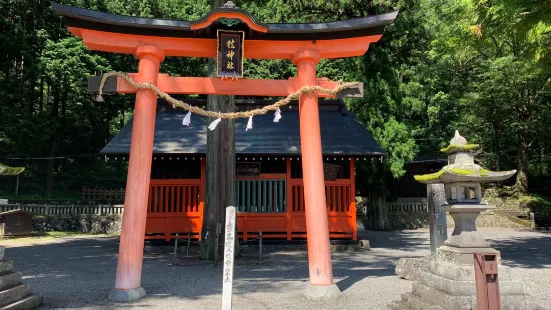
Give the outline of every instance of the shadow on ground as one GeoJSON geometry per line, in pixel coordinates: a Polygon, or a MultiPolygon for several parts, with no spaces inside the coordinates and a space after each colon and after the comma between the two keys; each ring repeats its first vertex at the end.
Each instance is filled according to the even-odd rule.
{"type": "MultiPolygon", "coordinates": [[[[14,260],[14,269],[23,273],[25,283],[31,284],[34,291],[45,296],[45,308],[54,309],[64,308],[79,309],[113,309],[158,307],[165,302],[172,305],[167,308],[172,309],[177,300],[195,302],[201,305],[198,309],[217,309],[222,281],[222,266],[200,261],[179,259],[180,266],[173,266],[171,254],[144,255],[142,284],[149,295],[141,301],[127,304],[112,304],[105,298],[114,285],[118,252],[118,237],[99,237],[82,239],[74,238],[57,243],[20,247],[11,247],[6,250],[6,258],[14,260]]],[[[429,254],[428,231],[377,232],[362,231],[359,239],[369,239],[373,250],[369,252],[341,252],[333,254],[333,273],[338,286],[348,300],[371,297],[365,294],[367,284],[385,277],[394,279],[395,262],[401,257],[417,257],[429,254]]],[[[245,257],[236,261],[234,295],[246,305],[247,299],[259,295],[272,296],[284,305],[291,302],[303,288],[308,279],[308,267],[306,251],[281,251],[266,253],[261,266],[255,257],[245,257]]],[[[512,267],[531,268],[549,267],[551,263],[551,239],[549,234],[535,234],[522,237],[496,238],[492,244],[502,252],[504,263],[512,267]]],[[[273,308],[274,301],[263,301],[257,298],[250,304],[263,308],[273,308]]],[[[377,290],[392,291],[399,296],[399,288],[385,284],[377,290]]],[[[398,282],[403,286],[410,285],[403,282],[398,282]]],[[[340,309],[349,309],[344,305],[340,309]]]]}

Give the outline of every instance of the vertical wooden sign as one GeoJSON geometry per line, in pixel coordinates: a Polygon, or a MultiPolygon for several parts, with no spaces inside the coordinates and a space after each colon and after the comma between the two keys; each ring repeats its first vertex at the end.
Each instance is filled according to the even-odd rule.
{"type": "Polygon", "coordinates": [[[236,209],[233,205],[226,208],[225,240],[224,247],[224,258],[223,275],[222,310],[232,310],[232,299],[233,279],[234,257],[236,221],[236,209]]]}
{"type": "Polygon", "coordinates": [[[243,67],[244,35],[244,31],[217,30],[218,43],[217,56],[217,76],[224,78],[243,78],[243,67]]]}

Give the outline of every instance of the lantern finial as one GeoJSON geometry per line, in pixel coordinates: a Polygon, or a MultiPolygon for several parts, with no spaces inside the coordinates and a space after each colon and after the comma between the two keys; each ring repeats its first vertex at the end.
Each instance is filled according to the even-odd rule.
{"type": "Polygon", "coordinates": [[[460,135],[458,130],[456,130],[455,133],[454,137],[450,140],[450,145],[454,145],[463,146],[467,144],[467,139],[460,135]]]}

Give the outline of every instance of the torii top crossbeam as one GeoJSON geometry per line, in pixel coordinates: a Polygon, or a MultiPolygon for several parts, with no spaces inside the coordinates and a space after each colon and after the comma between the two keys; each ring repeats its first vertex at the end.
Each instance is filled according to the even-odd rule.
{"type": "MultiPolygon", "coordinates": [[[[343,58],[363,55],[368,49],[370,43],[377,42],[382,36],[385,26],[393,22],[399,12],[349,20],[324,23],[300,24],[263,24],[228,1],[223,7],[215,9],[199,21],[184,21],[152,19],[115,15],[52,3],[53,9],[64,17],[70,31],[81,38],[86,46],[92,50],[117,53],[135,54],[139,61],[139,71],[131,77],[139,83],[147,82],[165,93],[189,93],[270,96],[287,96],[299,89],[315,86],[334,88],[338,83],[316,78],[316,66],[321,58],[343,58]],[[159,73],[160,64],[166,56],[217,58],[217,75],[223,79],[196,77],[170,77],[159,73]],[[298,77],[287,81],[269,80],[249,80],[243,77],[243,58],[260,59],[290,59],[297,68],[298,77]]],[[[115,289],[110,296],[116,300],[135,300],[145,295],[141,283],[144,237],[148,204],[153,141],[157,96],[151,89],[136,89],[120,80],[110,83],[110,90],[115,92],[136,93],[127,183],[115,289]]],[[[321,297],[338,295],[338,289],[333,282],[321,142],[318,103],[320,94],[311,91],[301,94],[299,100],[301,149],[310,281],[311,285],[307,291],[313,296],[321,297]]]]}
{"type": "Polygon", "coordinates": [[[134,54],[138,45],[151,44],[163,50],[166,56],[197,57],[215,58],[217,50],[216,29],[221,27],[234,30],[242,30],[246,32],[244,51],[245,58],[258,59],[291,59],[298,51],[311,49],[319,52],[321,58],[341,58],[365,55],[370,43],[377,42],[382,36],[385,26],[392,23],[398,15],[397,11],[385,14],[356,19],[323,23],[284,23],[270,24],[260,23],[245,11],[230,6],[215,9],[199,21],[186,21],[159,19],[152,19],[117,15],[78,8],[52,3],[54,10],[64,17],[69,30],[75,35],[81,37],[86,45],[93,50],[118,53],[134,54]]]}

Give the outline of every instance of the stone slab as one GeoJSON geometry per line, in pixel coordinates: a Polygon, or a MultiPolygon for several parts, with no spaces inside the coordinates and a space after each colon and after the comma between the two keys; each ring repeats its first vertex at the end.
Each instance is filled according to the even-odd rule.
{"type": "Polygon", "coordinates": [[[401,296],[401,301],[406,305],[415,310],[444,310],[442,307],[432,304],[420,298],[412,293],[403,293],[401,296]]]}
{"type": "Polygon", "coordinates": [[[109,299],[118,302],[128,302],[132,301],[137,300],[145,296],[146,294],[145,290],[141,287],[137,287],[139,288],[128,290],[116,290],[116,289],[112,291],[111,292],[108,297],[109,299]]]}
{"type": "Polygon", "coordinates": [[[312,285],[308,283],[304,294],[307,299],[316,301],[331,300],[336,299],[341,297],[341,293],[339,289],[336,284],[328,286],[318,286],[312,285]]]}
{"type": "Polygon", "coordinates": [[[31,295],[22,299],[10,304],[0,308],[0,310],[29,310],[34,309],[40,306],[43,302],[43,297],[39,295],[31,295]]]}
{"type": "Polygon", "coordinates": [[[454,310],[470,310],[476,307],[476,300],[474,296],[454,296],[432,288],[425,285],[419,282],[415,282],[412,286],[413,294],[419,297],[424,300],[437,305],[445,309],[454,310]]]}
{"type": "Polygon", "coordinates": [[[392,310],[411,310],[413,309],[406,305],[401,301],[389,301],[387,305],[387,309],[392,310]]]}
{"type": "MultiPolygon", "coordinates": [[[[439,276],[429,272],[424,272],[421,276],[420,282],[425,285],[438,290],[455,296],[464,295],[476,296],[476,281],[458,281],[439,276]]],[[[500,280],[499,285],[500,295],[525,295],[525,287],[524,283],[513,281],[506,281],[500,280]]]]}
{"type": "Polygon", "coordinates": [[[17,286],[21,284],[21,274],[17,272],[18,273],[10,273],[0,276],[0,291],[1,291],[17,286]]]}
{"type": "MultiPolygon", "coordinates": [[[[453,264],[445,262],[437,261],[431,261],[429,264],[429,269],[431,273],[453,280],[462,281],[475,281],[475,276],[474,265],[461,265],[453,264]]],[[[511,272],[509,266],[498,265],[498,275],[500,280],[507,280],[511,279],[511,272]]]]}
{"type": "Polygon", "coordinates": [[[418,281],[420,277],[423,272],[428,272],[430,264],[430,259],[424,258],[400,258],[396,264],[395,273],[402,278],[407,280],[418,281]]]}
{"type": "Polygon", "coordinates": [[[368,240],[359,240],[359,244],[362,250],[367,251],[371,251],[370,245],[370,241],[368,240]]]}
{"type": "Polygon", "coordinates": [[[29,295],[30,293],[30,286],[28,285],[19,285],[14,287],[0,292],[0,306],[5,306],[23,298],[29,295]]]}

